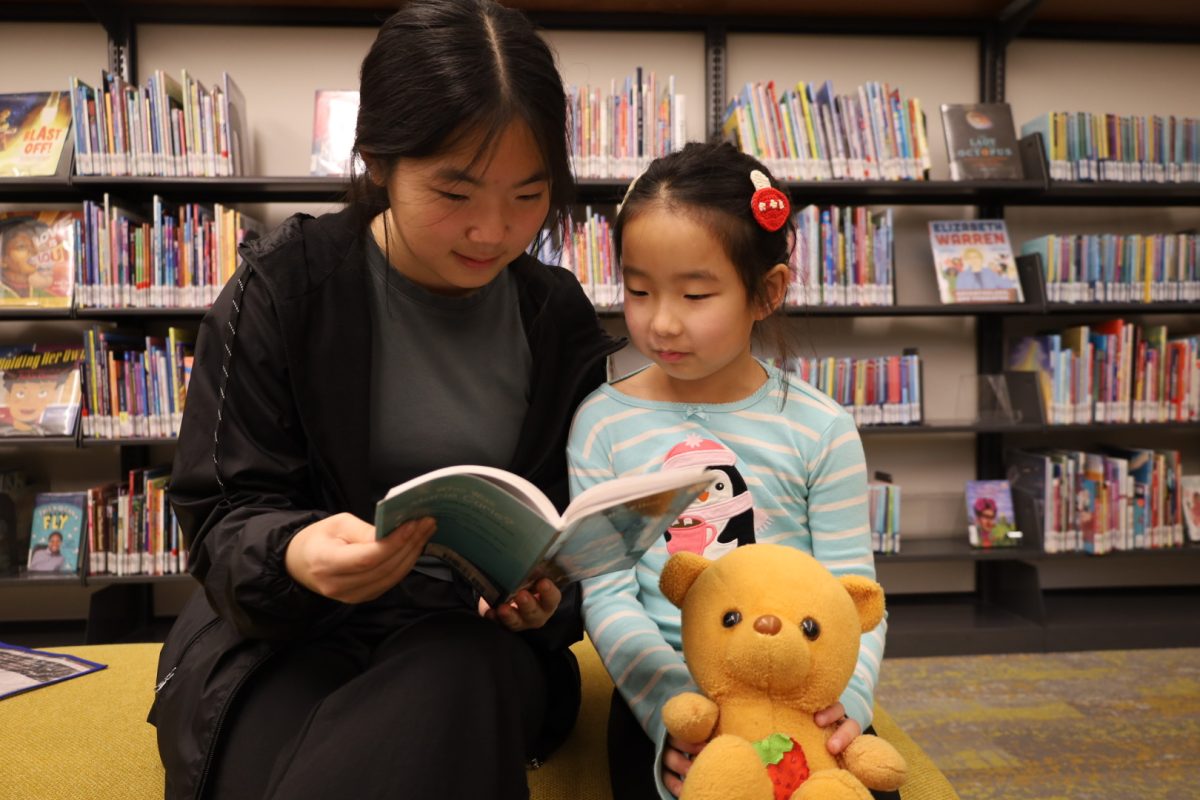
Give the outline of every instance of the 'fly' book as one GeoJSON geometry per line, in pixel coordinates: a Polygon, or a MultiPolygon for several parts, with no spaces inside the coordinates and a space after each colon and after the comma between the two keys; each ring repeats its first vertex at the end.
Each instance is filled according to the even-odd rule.
{"type": "Polygon", "coordinates": [[[440,558],[466,578],[490,605],[509,600],[519,590],[546,576],[560,585],[633,566],[675,520],[710,483],[713,474],[703,468],[670,470],[650,474],[618,478],[593,486],[576,497],[561,516],[543,492],[530,482],[507,471],[489,467],[465,465],[436,470],[395,487],[376,506],[375,523],[377,539],[385,537],[405,521],[428,516],[437,519],[437,531],[427,545],[424,553],[440,558]]]}

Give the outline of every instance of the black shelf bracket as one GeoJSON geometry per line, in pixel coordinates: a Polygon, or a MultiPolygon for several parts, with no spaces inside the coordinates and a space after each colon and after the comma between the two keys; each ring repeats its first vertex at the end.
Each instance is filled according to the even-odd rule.
{"type": "Polygon", "coordinates": [[[130,641],[148,627],[153,617],[153,586],[148,583],[122,583],[110,585],[98,590],[91,595],[86,630],[86,644],[93,644],[130,641]]]}
{"type": "Polygon", "coordinates": [[[105,29],[108,39],[108,71],[128,82],[134,82],[136,78],[136,41],[135,28],[131,15],[123,3],[106,0],[84,0],[84,4],[92,15],[105,29]]]}
{"type": "Polygon", "coordinates": [[[1045,604],[1041,588],[1037,566],[1024,561],[1012,560],[991,560],[976,562],[976,585],[980,603],[1001,608],[1039,625],[1045,624],[1046,618],[1045,604]]]}
{"type": "Polygon", "coordinates": [[[1028,22],[1040,4],[1042,0],[1013,0],[998,14],[994,23],[987,28],[981,37],[980,56],[980,101],[986,103],[1001,102],[1005,101],[1006,51],[1008,45],[1028,22]]]}
{"type": "Polygon", "coordinates": [[[706,106],[707,110],[706,133],[711,140],[718,141],[722,135],[723,121],[727,91],[727,72],[726,67],[727,45],[727,31],[724,25],[714,22],[707,26],[705,35],[706,106]]]}

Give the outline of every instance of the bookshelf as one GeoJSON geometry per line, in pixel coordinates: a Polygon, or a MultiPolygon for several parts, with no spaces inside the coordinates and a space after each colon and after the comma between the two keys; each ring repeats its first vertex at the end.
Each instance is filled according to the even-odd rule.
{"type": "MultiPolygon", "coordinates": [[[[923,0],[898,6],[884,0],[818,1],[806,4],[802,18],[784,0],[752,0],[732,6],[707,0],[678,0],[663,14],[632,0],[596,0],[583,9],[562,0],[514,1],[554,35],[575,30],[660,36],[688,32],[705,97],[689,101],[688,114],[708,130],[728,91],[759,67],[747,63],[747,53],[764,41],[829,38],[836,49],[842,37],[875,37],[920,51],[927,40],[948,47],[973,67],[954,79],[955,100],[1003,99],[1015,80],[1012,53],[1066,39],[1085,47],[1097,42],[1141,42],[1200,46],[1200,8],[1159,0],[1128,6],[1099,6],[1081,1],[923,0]]],[[[890,592],[893,575],[900,589],[889,596],[893,619],[888,651],[894,655],[1053,649],[1069,642],[1075,647],[1102,646],[1128,636],[1121,646],[1159,646],[1200,643],[1200,592],[1195,581],[1181,587],[1123,587],[1057,588],[1042,576],[1063,567],[1085,573],[1100,561],[1136,582],[1156,565],[1183,563],[1194,573],[1196,548],[1101,556],[972,550],[947,528],[904,539],[905,553],[878,557],[881,578],[890,592]],[[954,568],[958,576],[942,583],[928,576],[954,568]],[[1104,630],[1105,615],[1113,618],[1117,633],[1104,630]],[[1117,612],[1134,608],[1142,617],[1117,612]]],[[[213,50],[213,64],[269,29],[287,29],[304,45],[324,35],[346,42],[368,42],[371,29],[395,4],[386,0],[357,0],[347,5],[318,0],[259,0],[249,5],[223,0],[104,4],[98,20],[85,4],[7,3],[0,13],[6,21],[99,24],[116,55],[110,65],[136,71],[138,57],[149,62],[163,50],[171,32],[193,29],[198,40],[220,30],[225,46],[187,45],[213,50]]],[[[806,203],[887,205],[950,219],[971,208],[981,216],[1020,214],[1039,217],[1062,209],[1088,209],[1099,219],[1124,209],[1200,209],[1200,185],[1130,185],[1055,182],[1035,170],[1027,180],[1007,182],[793,182],[789,188],[806,203]]],[[[980,374],[1002,366],[1006,334],[1013,324],[1057,326],[1112,315],[1195,315],[1197,304],[1057,304],[1038,299],[1016,306],[943,306],[912,295],[888,307],[814,307],[789,312],[798,325],[810,319],[841,334],[863,324],[963,332],[971,338],[966,359],[980,374]]],[[[1195,424],[1013,425],[954,420],[863,428],[869,461],[874,453],[905,463],[916,462],[913,450],[955,454],[956,460],[930,480],[941,481],[959,469],[958,479],[996,477],[1004,448],[1012,442],[1090,442],[1104,437],[1152,435],[1156,443],[1185,446],[1200,430],[1195,424]]],[[[315,213],[340,199],[343,181],[284,174],[230,179],[71,178],[0,183],[0,204],[69,203],[110,192],[137,200],[160,194],[164,199],[298,205],[315,213]]],[[[133,309],[46,314],[22,311],[0,314],[0,327],[103,319],[148,325],[164,318],[195,321],[200,311],[133,309]]],[[[146,458],[147,447],[170,448],[169,440],[21,441],[8,444],[32,451],[115,454],[122,463],[146,458]]],[[[619,201],[627,181],[581,180],[579,202],[601,205],[619,201]]],[[[929,265],[903,262],[898,252],[897,271],[930,280],[929,265]]],[[[935,107],[927,107],[931,139],[940,139],[935,107]]],[[[296,123],[306,140],[308,106],[301,104],[296,123]]],[[[0,592],[24,592],[29,585],[0,581],[0,592]]],[[[605,324],[619,329],[619,311],[603,311],[605,324]]],[[[941,356],[921,346],[922,358],[935,365],[941,356]]],[[[1018,123],[1044,107],[1014,113],[1018,123]]],[[[54,585],[69,592],[77,580],[54,585]]],[[[935,175],[947,172],[935,162],[935,175]]]]}

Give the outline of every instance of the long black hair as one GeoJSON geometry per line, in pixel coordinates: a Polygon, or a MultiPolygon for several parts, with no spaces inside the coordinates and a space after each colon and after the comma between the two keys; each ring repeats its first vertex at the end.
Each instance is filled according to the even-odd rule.
{"type": "MultiPolygon", "coordinates": [[[[767,177],[771,185],[787,196],[787,191],[757,159],[738,150],[730,142],[706,143],[692,142],[677,152],[655,159],[630,187],[614,225],[614,251],[619,264],[621,258],[624,228],[640,213],[652,207],[665,207],[702,225],[720,242],[727,257],[735,267],[752,304],[769,306],[770,296],[766,276],[778,264],[788,265],[795,240],[795,221],[790,215],[778,231],[769,231],[757,223],[751,212],[751,198],[756,190],[750,172],[757,170],[767,177]]],[[[781,358],[786,361],[793,348],[779,314],[773,314],[755,326],[757,335],[764,336],[771,330],[771,341],[781,358]]]]}
{"type": "Polygon", "coordinates": [[[399,159],[429,157],[450,151],[472,137],[481,137],[479,157],[486,158],[489,148],[513,121],[525,122],[541,152],[550,181],[548,227],[557,230],[575,193],[566,137],[567,106],[562,82],[552,52],[523,14],[488,0],[413,0],[385,21],[360,68],[360,99],[353,154],[365,157],[376,177],[354,170],[347,199],[363,227],[389,206],[386,185],[399,159]]]}

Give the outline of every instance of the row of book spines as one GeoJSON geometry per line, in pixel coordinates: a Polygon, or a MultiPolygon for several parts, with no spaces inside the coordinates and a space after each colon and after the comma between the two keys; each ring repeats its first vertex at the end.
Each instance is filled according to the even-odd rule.
{"type": "Polygon", "coordinates": [[[1138,326],[1118,320],[1095,330],[1085,325],[1018,341],[1010,362],[1013,368],[1029,370],[1031,351],[1042,350],[1036,357],[1044,362],[1043,391],[1047,421],[1052,424],[1155,422],[1186,422],[1200,420],[1200,336],[1168,338],[1166,326],[1138,326]]]}
{"type": "Polygon", "coordinates": [[[97,90],[74,77],[70,78],[73,118],[75,122],[76,170],[81,175],[200,176],[215,177],[241,174],[242,166],[235,157],[230,116],[230,99],[221,87],[214,85],[210,91],[184,69],[181,84],[159,69],[149,78],[145,87],[139,87],[105,71],[97,90]]]}
{"type": "Polygon", "coordinates": [[[585,217],[581,222],[568,218],[556,237],[548,235],[545,242],[547,246],[542,252],[547,258],[558,261],[559,265],[571,271],[583,285],[604,285],[617,283],[614,246],[611,223],[605,215],[595,213],[589,205],[585,210],[585,217]]]}
{"type": "Polygon", "coordinates": [[[572,160],[578,177],[621,177],[633,175],[632,167],[681,148],[686,140],[686,97],[676,92],[674,75],[669,76],[665,86],[660,86],[654,71],[644,71],[639,67],[635,75],[626,79],[619,91],[615,79],[606,94],[598,87],[567,87],[567,94],[572,147],[572,160]]]}
{"type": "Polygon", "coordinates": [[[186,542],[166,496],[170,476],[166,468],[131,471],[126,481],[94,487],[87,490],[86,515],[86,557],[83,563],[88,575],[164,575],[185,573],[188,563],[186,542]]]}
{"type": "Polygon", "coordinates": [[[785,367],[787,371],[825,393],[850,413],[859,426],[921,423],[922,417],[921,363],[919,354],[906,354],[865,358],[792,358],[785,367]]]}
{"type": "Polygon", "coordinates": [[[1022,135],[1041,133],[1052,180],[1074,181],[1173,182],[1194,182],[1200,180],[1200,119],[1187,117],[1098,114],[1087,112],[1048,112],[1022,125],[1022,135]]]}
{"type": "MultiPolygon", "coordinates": [[[[810,206],[796,213],[797,237],[791,260],[793,280],[787,301],[797,305],[894,305],[894,230],[892,209],[875,214],[865,207],[825,208],[810,206]]],[[[561,232],[545,236],[536,254],[546,263],[558,263],[576,276],[596,305],[609,308],[621,302],[611,225],[606,215],[595,213],[587,206],[584,221],[567,220],[561,232]]]]}
{"type": "Polygon", "coordinates": [[[1051,234],[1025,242],[1022,246],[1022,254],[1036,254],[1041,257],[1048,298],[1054,302],[1170,302],[1200,300],[1200,235],[1192,233],[1168,234],[1107,234],[1063,235],[1051,234]]]}
{"type": "Polygon", "coordinates": [[[178,206],[174,213],[155,195],[151,221],[115,205],[106,194],[103,204],[84,202],[83,258],[76,263],[75,305],[82,308],[196,307],[210,305],[237,267],[237,245],[262,230],[261,224],[238,211],[218,204],[210,206],[192,203],[178,206]]]}
{"type": "Polygon", "coordinates": [[[1023,459],[1041,459],[1051,478],[1040,498],[1038,485],[1024,483],[1027,472],[1013,486],[1015,492],[1023,492],[1037,500],[1031,508],[1042,513],[1020,521],[1024,530],[1032,525],[1041,530],[1044,550],[1049,553],[1068,552],[1106,553],[1115,550],[1153,549],[1183,546],[1184,540],[1181,452],[1177,450],[1106,448],[1104,453],[1064,450],[1020,454],[1023,459]]]}
{"type": "Polygon", "coordinates": [[[762,159],[778,178],[805,180],[849,179],[856,180],[918,180],[924,178],[931,165],[924,117],[918,98],[906,99],[886,84],[871,81],[859,87],[856,95],[835,95],[829,80],[819,88],[803,81],[777,97],[773,81],[747,83],[741,93],[731,100],[725,111],[724,132],[744,152],[762,159]]]}
{"type": "Polygon", "coordinates": [[[791,260],[793,284],[799,288],[791,299],[795,304],[836,306],[855,305],[894,305],[894,226],[892,209],[874,213],[865,207],[819,207],[810,205],[795,214],[797,237],[791,260]]]}
{"type": "Polygon", "coordinates": [[[181,328],[169,328],[167,338],[148,336],[140,338],[92,326],[84,334],[82,433],[85,437],[106,439],[119,438],[165,438],[176,436],[179,432],[194,353],[194,334],[181,328]]]}
{"type": "Polygon", "coordinates": [[[869,504],[869,522],[873,552],[888,554],[900,552],[901,494],[901,487],[897,484],[881,482],[870,482],[868,486],[869,504]]]}

